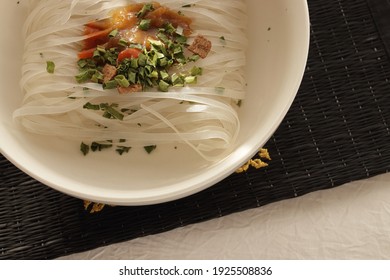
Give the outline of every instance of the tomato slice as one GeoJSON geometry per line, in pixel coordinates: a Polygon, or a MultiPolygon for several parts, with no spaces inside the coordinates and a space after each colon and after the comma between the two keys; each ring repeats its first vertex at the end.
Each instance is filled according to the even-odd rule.
{"type": "Polygon", "coordinates": [[[89,48],[91,49],[84,50],[78,53],[78,58],[81,59],[85,59],[92,58],[94,54],[94,50],[95,52],[96,48],[89,48]]]}
{"type": "Polygon", "coordinates": [[[117,61],[119,63],[125,59],[128,58],[138,58],[138,57],[141,52],[141,50],[136,48],[127,48],[119,53],[117,61]]]}
{"type": "Polygon", "coordinates": [[[98,45],[102,45],[107,42],[108,42],[109,38],[108,36],[112,29],[110,28],[102,30],[94,29],[89,27],[85,27],[85,32],[92,32],[88,34],[85,34],[86,36],[84,40],[84,49],[89,49],[98,45]],[[95,30],[95,32],[92,31],[95,30]]]}

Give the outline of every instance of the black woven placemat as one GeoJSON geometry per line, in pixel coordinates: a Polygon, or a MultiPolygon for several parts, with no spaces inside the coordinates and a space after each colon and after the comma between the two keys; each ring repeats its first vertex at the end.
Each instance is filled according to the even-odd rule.
{"type": "Polygon", "coordinates": [[[305,77],[294,104],[278,130],[266,145],[273,158],[270,167],[260,170],[251,170],[243,174],[234,174],[206,191],[177,201],[159,205],[140,207],[109,207],[97,214],[92,215],[85,211],[81,201],[57,192],[32,179],[16,168],[0,155],[0,259],[49,259],[139,237],[166,231],[189,224],[216,218],[236,212],[303,195],[315,191],[339,186],[344,183],[387,172],[390,166],[390,52],[386,49],[389,45],[386,13],[380,12],[390,6],[388,0],[309,0],[311,19],[311,48],[305,77]]]}

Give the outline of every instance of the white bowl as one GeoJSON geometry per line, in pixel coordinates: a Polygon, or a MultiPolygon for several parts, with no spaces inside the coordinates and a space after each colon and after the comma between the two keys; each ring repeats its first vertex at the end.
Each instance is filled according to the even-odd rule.
{"type": "Polygon", "coordinates": [[[19,168],[34,178],[59,191],[83,199],[117,205],[141,205],[161,203],[181,198],[196,193],[209,187],[228,176],[255,154],[257,150],[265,144],[280,124],[292,103],[300,86],[306,63],[309,45],[309,18],[307,2],[303,0],[248,0],[249,36],[250,46],[248,57],[248,89],[247,98],[240,109],[241,131],[234,152],[217,162],[212,164],[203,160],[187,147],[158,149],[150,155],[145,156],[144,151],[133,151],[129,154],[121,157],[113,153],[95,153],[83,158],[75,143],[55,138],[30,134],[19,128],[12,120],[12,113],[21,103],[22,95],[19,85],[23,44],[21,36],[21,27],[26,16],[25,1],[5,1],[1,3],[0,16],[2,39],[0,43],[0,77],[2,89],[0,95],[0,152],[19,168]]]}

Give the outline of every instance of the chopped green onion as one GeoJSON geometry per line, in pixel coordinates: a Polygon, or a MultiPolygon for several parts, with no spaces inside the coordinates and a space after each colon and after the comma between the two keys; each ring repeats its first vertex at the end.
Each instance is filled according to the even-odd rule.
{"type": "Polygon", "coordinates": [[[102,79],[103,81],[104,75],[99,71],[95,70],[95,73],[92,75],[91,80],[91,81],[95,83],[99,83],[102,79]]]}
{"type": "Polygon", "coordinates": [[[163,80],[162,79],[159,83],[158,87],[160,91],[164,92],[168,92],[169,88],[170,85],[166,82],[163,80]]]}
{"type": "Polygon", "coordinates": [[[169,75],[165,70],[164,70],[160,71],[160,73],[161,79],[165,81],[169,79],[170,76],[169,75]]]}
{"type": "Polygon", "coordinates": [[[130,83],[129,82],[124,75],[117,75],[114,79],[118,84],[118,86],[123,87],[125,88],[130,86],[130,83]]]}
{"type": "Polygon", "coordinates": [[[127,47],[129,45],[128,41],[124,40],[126,39],[121,38],[118,43],[119,45],[123,47],[127,47]]]}
{"type": "Polygon", "coordinates": [[[52,61],[47,61],[46,64],[46,69],[48,73],[53,74],[55,70],[55,63],[52,61]]]}
{"type": "Polygon", "coordinates": [[[109,33],[109,37],[112,37],[110,38],[117,36],[119,32],[118,29],[115,29],[109,33]]]}
{"type": "Polygon", "coordinates": [[[103,85],[103,89],[112,89],[117,88],[118,84],[116,80],[112,80],[105,82],[103,85]]]}
{"type": "Polygon", "coordinates": [[[107,53],[106,52],[106,51],[105,47],[101,46],[97,46],[96,50],[100,53],[103,54],[107,53]]]}
{"type": "Polygon", "coordinates": [[[165,32],[169,34],[170,35],[174,34],[176,32],[176,28],[170,23],[167,23],[164,27],[165,32]]]}
{"type": "Polygon", "coordinates": [[[141,66],[145,66],[147,62],[147,56],[145,54],[141,53],[138,57],[138,65],[141,66]]]}
{"type": "Polygon", "coordinates": [[[139,24],[139,28],[144,31],[146,31],[150,29],[151,21],[150,19],[144,19],[142,20],[141,20],[139,24]]]}
{"type": "Polygon", "coordinates": [[[191,69],[191,75],[193,76],[197,76],[202,75],[203,71],[203,69],[199,67],[195,66],[191,69]]]}
{"type": "Polygon", "coordinates": [[[131,71],[129,71],[128,74],[128,80],[131,84],[135,84],[136,82],[137,74],[135,72],[131,71]]]}
{"type": "Polygon", "coordinates": [[[76,80],[78,83],[82,83],[87,81],[91,79],[96,72],[98,70],[92,69],[82,70],[76,77],[75,75],[76,80]]]}
{"type": "Polygon", "coordinates": [[[143,18],[149,11],[153,11],[154,9],[153,4],[149,3],[147,4],[145,4],[140,11],[136,14],[137,18],[143,18]]]}
{"type": "Polygon", "coordinates": [[[131,59],[130,60],[130,64],[131,68],[136,69],[139,67],[138,60],[139,59],[135,59],[133,58],[131,59]]]}
{"type": "Polygon", "coordinates": [[[185,36],[177,36],[175,40],[176,42],[182,44],[186,44],[188,40],[189,39],[185,36]]]}
{"type": "Polygon", "coordinates": [[[195,76],[189,76],[185,77],[185,83],[188,84],[195,84],[197,81],[197,77],[195,76]]]}
{"type": "Polygon", "coordinates": [[[138,50],[143,50],[143,46],[141,44],[137,44],[131,43],[129,47],[131,48],[140,49],[138,50]]]}

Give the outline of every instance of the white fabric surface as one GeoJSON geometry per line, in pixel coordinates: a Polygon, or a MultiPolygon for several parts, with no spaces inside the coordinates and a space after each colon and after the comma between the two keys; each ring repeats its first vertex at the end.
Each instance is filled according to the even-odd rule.
{"type": "Polygon", "coordinates": [[[385,174],[370,179],[354,182],[329,190],[315,192],[302,197],[283,201],[269,205],[201,223],[180,228],[164,233],[141,238],[100,248],[90,251],[61,258],[62,259],[87,259],[124,260],[139,259],[143,260],[156,259],[176,259],[181,260],[204,259],[352,259],[390,259],[390,174],[385,174]]]}

